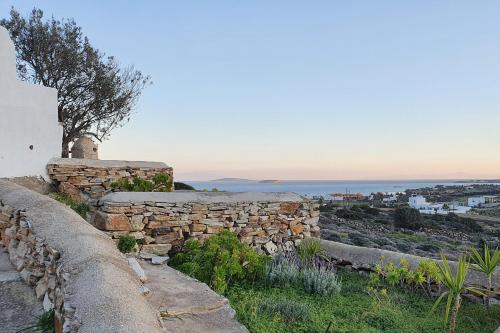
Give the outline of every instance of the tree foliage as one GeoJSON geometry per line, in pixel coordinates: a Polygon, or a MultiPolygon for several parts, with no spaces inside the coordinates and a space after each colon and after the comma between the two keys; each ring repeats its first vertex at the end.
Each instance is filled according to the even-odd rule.
{"type": "Polygon", "coordinates": [[[58,89],[58,106],[59,120],[63,122],[62,156],[68,158],[69,144],[84,134],[91,136],[100,141],[108,137],[111,131],[127,122],[144,87],[150,82],[150,78],[132,67],[122,67],[114,57],[106,55],[91,45],[87,37],[83,36],[82,29],[71,19],[57,20],[53,18],[44,21],[42,10],[34,9],[26,19],[12,7],[9,19],[0,19],[0,24],[8,30],[16,48],[18,75],[22,80],[58,89]]]}

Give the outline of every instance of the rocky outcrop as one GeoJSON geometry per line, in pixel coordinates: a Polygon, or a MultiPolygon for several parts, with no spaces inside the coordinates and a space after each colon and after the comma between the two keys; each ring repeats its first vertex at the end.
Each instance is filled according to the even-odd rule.
{"type": "Polygon", "coordinates": [[[9,253],[10,259],[26,283],[35,289],[37,297],[42,300],[46,309],[55,308],[56,332],[111,332],[162,332],[156,312],[142,295],[142,285],[129,266],[126,259],[118,250],[110,238],[90,225],[71,209],[47,197],[6,181],[0,180],[0,231],[2,241],[9,253]]]}
{"type": "Polygon", "coordinates": [[[107,195],[99,201],[93,223],[97,228],[107,231],[114,239],[127,234],[134,236],[146,251],[164,255],[172,247],[179,247],[188,239],[197,239],[202,241],[214,234],[227,230],[237,233],[240,241],[272,255],[281,247],[292,248],[305,237],[318,237],[320,229],[317,225],[319,217],[319,204],[292,193],[250,193],[180,192],[166,193],[116,192],[107,195]]]}

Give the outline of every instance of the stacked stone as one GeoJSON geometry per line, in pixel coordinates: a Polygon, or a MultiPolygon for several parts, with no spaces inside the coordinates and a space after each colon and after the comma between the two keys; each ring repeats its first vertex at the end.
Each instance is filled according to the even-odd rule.
{"type": "Polygon", "coordinates": [[[151,167],[145,162],[140,165],[136,165],[141,162],[121,163],[113,166],[113,161],[98,161],[71,159],[58,159],[50,162],[47,166],[49,177],[58,185],[61,192],[67,192],[72,195],[78,191],[83,195],[83,199],[93,206],[97,204],[97,200],[112,190],[111,184],[116,181],[125,178],[131,181],[134,177],[151,180],[155,176],[159,174],[168,174],[173,180],[173,169],[162,163],[150,163],[151,167]],[[80,163],[74,162],[79,160],[80,163]]]}
{"type": "Polygon", "coordinates": [[[65,299],[64,283],[69,280],[69,274],[65,272],[59,264],[60,252],[44,243],[43,240],[35,236],[32,231],[32,224],[26,217],[24,212],[5,205],[0,202],[0,233],[2,242],[4,246],[8,251],[10,260],[25,282],[29,285],[35,288],[36,297],[40,300],[43,300],[43,306],[46,311],[53,309],[55,310],[55,316],[56,332],[77,332],[79,328],[80,324],[75,314],[75,308],[70,305],[65,299]]]}
{"type": "Polygon", "coordinates": [[[100,203],[92,223],[98,228],[108,232],[114,239],[124,235],[133,235],[141,245],[144,251],[164,256],[172,247],[179,248],[187,239],[196,239],[203,241],[212,235],[219,233],[223,230],[229,230],[238,234],[240,241],[269,254],[274,254],[279,248],[290,249],[299,243],[304,237],[319,237],[319,205],[315,202],[306,200],[301,202],[273,202],[205,203],[189,202],[185,203],[155,202],[151,201],[143,202],[121,202],[105,201],[100,203]]]}

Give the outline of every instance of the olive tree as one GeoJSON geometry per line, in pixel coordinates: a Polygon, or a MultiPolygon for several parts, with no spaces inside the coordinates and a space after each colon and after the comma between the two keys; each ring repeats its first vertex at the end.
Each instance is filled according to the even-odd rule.
{"type": "Polygon", "coordinates": [[[77,25],[73,19],[64,19],[60,21],[53,18],[45,20],[41,10],[33,9],[29,16],[24,18],[12,7],[9,18],[0,20],[0,24],[8,30],[16,48],[17,72],[20,79],[58,89],[58,110],[59,120],[63,125],[62,150],[61,157],[69,157],[69,144],[82,135],[88,135],[100,141],[108,137],[111,131],[127,122],[145,86],[150,83],[150,77],[131,67],[122,67],[112,56],[107,56],[91,45],[87,37],[83,35],[81,27],[77,25]]]}

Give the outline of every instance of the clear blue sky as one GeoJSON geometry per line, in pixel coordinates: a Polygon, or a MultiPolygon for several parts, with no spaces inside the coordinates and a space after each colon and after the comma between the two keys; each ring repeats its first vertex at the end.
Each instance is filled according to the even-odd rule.
{"type": "Polygon", "coordinates": [[[26,14],[35,5],[50,15],[74,18],[95,46],[120,60],[124,65],[131,64],[153,77],[154,84],[146,90],[129,124],[113,133],[110,140],[100,146],[100,157],[108,159],[159,160],[173,166],[178,179],[208,179],[219,177],[298,179],[371,179],[500,177],[500,1],[175,1],[22,1],[0,0],[0,17],[6,17],[11,5],[26,14]]]}

